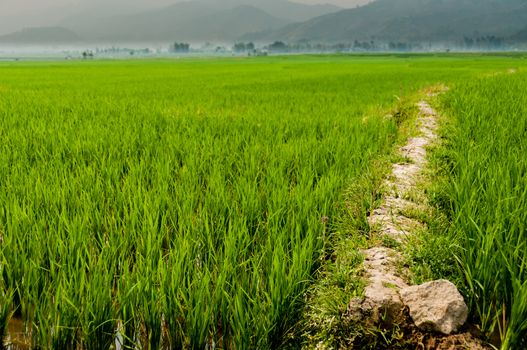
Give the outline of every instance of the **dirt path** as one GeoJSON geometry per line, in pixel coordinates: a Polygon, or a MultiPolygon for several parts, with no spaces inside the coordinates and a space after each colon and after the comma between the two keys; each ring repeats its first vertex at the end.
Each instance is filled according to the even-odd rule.
{"type": "MultiPolygon", "coordinates": [[[[423,228],[423,223],[408,217],[403,213],[415,210],[425,210],[427,205],[424,201],[424,193],[418,193],[417,183],[422,179],[424,171],[428,164],[427,155],[427,148],[437,139],[437,114],[426,101],[420,101],[418,105],[419,113],[417,120],[418,136],[409,139],[407,144],[400,149],[400,154],[407,162],[394,164],[391,176],[385,181],[384,186],[386,190],[381,206],[373,211],[368,220],[371,227],[382,237],[388,237],[401,244],[405,244],[406,238],[417,230],[423,228]]],[[[376,247],[363,252],[366,258],[365,268],[371,284],[366,289],[366,295],[390,294],[397,300],[396,292],[392,286],[394,285],[400,288],[408,287],[404,280],[404,272],[396,270],[397,261],[401,260],[400,253],[393,249],[381,247],[376,247]]],[[[437,93],[429,93],[428,97],[434,97],[437,93]]]]}
{"type": "MultiPolygon", "coordinates": [[[[393,165],[392,173],[384,182],[384,195],[380,206],[372,212],[368,220],[372,232],[383,242],[393,242],[393,245],[385,244],[362,251],[365,258],[364,267],[364,274],[367,279],[364,297],[351,302],[349,311],[352,318],[356,319],[367,325],[374,327],[405,323],[404,327],[408,327],[408,322],[412,323],[408,316],[408,309],[401,297],[401,291],[409,287],[408,269],[403,266],[403,259],[399,249],[388,248],[392,246],[405,247],[409,236],[426,228],[425,224],[413,218],[416,212],[426,212],[429,208],[423,186],[418,185],[424,180],[428,164],[427,149],[437,140],[438,114],[428,103],[439,94],[445,91],[446,87],[439,87],[428,90],[426,97],[417,104],[418,111],[416,136],[409,139],[406,145],[399,149],[399,154],[405,161],[393,165]]],[[[415,325],[410,325],[410,332],[420,348],[427,349],[485,349],[479,341],[473,339],[469,333],[451,336],[431,336],[419,331],[415,325]]]]}
{"type": "MultiPolygon", "coordinates": [[[[400,155],[407,161],[393,165],[392,173],[384,182],[385,193],[381,206],[374,210],[368,219],[371,229],[381,237],[392,239],[399,244],[405,244],[406,237],[422,227],[422,223],[403,214],[409,210],[426,207],[426,203],[414,199],[424,197],[415,194],[418,183],[428,163],[427,158],[427,148],[437,137],[437,114],[425,100],[418,103],[419,113],[417,120],[417,136],[409,139],[407,144],[399,150],[400,155]]],[[[370,314],[372,324],[376,323],[387,314],[390,318],[400,318],[399,314],[404,306],[398,291],[409,286],[406,281],[406,271],[399,268],[402,257],[399,251],[385,247],[379,246],[363,251],[365,261],[364,265],[365,275],[368,280],[365,290],[365,294],[360,306],[360,314],[370,314]]],[[[434,97],[438,92],[428,94],[430,98],[434,97]]]]}
{"type": "Polygon", "coordinates": [[[419,221],[404,216],[403,212],[413,209],[424,209],[427,204],[415,197],[423,197],[416,194],[417,186],[428,163],[427,158],[427,149],[437,137],[436,133],[437,127],[437,114],[426,101],[422,101],[417,104],[419,109],[418,124],[418,136],[411,138],[405,146],[400,149],[400,154],[407,162],[394,164],[391,176],[385,183],[386,193],[383,199],[383,204],[373,212],[369,219],[370,226],[378,229],[381,235],[389,236],[400,243],[404,243],[405,237],[423,225],[419,221]]]}

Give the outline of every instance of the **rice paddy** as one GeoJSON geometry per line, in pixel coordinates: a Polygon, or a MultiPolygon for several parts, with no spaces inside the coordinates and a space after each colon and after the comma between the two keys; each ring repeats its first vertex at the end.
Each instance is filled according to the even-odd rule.
{"type": "Polygon", "coordinates": [[[460,257],[472,306],[485,330],[502,329],[505,348],[515,348],[525,331],[525,204],[525,99],[521,95],[524,76],[500,76],[481,81],[480,76],[526,65],[521,55],[509,57],[458,56],[376,57],[312,56],[243,59],[0,63],[0,328],[4,343],[16,343],[7,330],[10,318],[22,324],[25,347],[45,349],[153,349],[274,349],[284,347],[286,335],[298,320],[306,290],[312,282],[346,204],[342,195],[360,175],[369,172],[373,161],[390,152],[400,132],[396,118],[385,117],[399,101],[436,82],[455,86],[446,101],[458,124],[451,144],[455,170],[451,189],[453,232],[465,244],[501,253],[485,255],[467,248],[460,257]],[[491,95],[501,102],[477,102],[491,95]]]}
{"type": "Polygon", "coordinates": [[[449,170],[448,181],[444,185],[444,208],[452,221],[451,240],[459,244],[458,255],[470,304],[481,324],[482,330],[490,335],[494,334],[502,340],[502,349],[521,349],[527,347],[527,245],[525,239],[527,220],[527,117],[526,78],[525,73],[510,73],[476,80],[459,86],[444,98],[445,109],[454,117],[448,128],[448,146],[446,151],[445,168],[449,170]]]}

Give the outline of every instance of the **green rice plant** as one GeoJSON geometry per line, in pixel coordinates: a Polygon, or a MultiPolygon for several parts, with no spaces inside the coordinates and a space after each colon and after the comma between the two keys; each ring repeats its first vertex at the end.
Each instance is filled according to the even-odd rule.
{"type": "Polygon", "coordinates": [[[122,338],[121,345],[123,349],[135,349],[138,341],[139,321],[138,314],[140,315],[137,295],[138,291],[138,285],[134,277],[133,273],[130,272],[130,267],[126,261],[121,268],[117,290],[118,302],[117,314],[121,324],[120,337],[122,338]]]}
{"type": "Polygon", "coordinates": [[[9,323],[12,316],[12,305],[14,292],[8,290],[6,291],[1,289],[0,294],[0,349],[4,349],[5,339],[6,339],[9,323]]]}
{"type": "Polygon", "coordinates": [[[187,258],[185,249],[183,254],[171,257],[167,263],[166,273],[163,277],[163,288],[165,316],[166,320],[166,325],[170,347],[175,349],[180,348],[184,348],[187,343],[186,333],[186,329],[185,311],[184,307],[185,303],[183,284],[184,280],[179,279],[187,273],[182,273],[182,269],[186,268],[185,263],[187,258]]]}
{"type": "Polygon", "coordinates": [[[117,324],[114,313],[112,289],[104,288],[100,288],[103,286],[111,285],[113,281],[113,271],[104,265],[102,269],[95,268],[86,289],[83,293],[82,299],[84,308],[81,314],[82,319],[83,341],[84,345],[87,350],[96,350],[109,349],[115,340],[115,333],[117,328],[117,324]]]}
{"type": "Polygon", "coordinates": [[[52,333],[51,347],[55,349],[67,349],[72,350],[76,349],[78,342],[80,323],[79,321],[80,313],[73,303],[64,296],[58,296],[63,301],[59,309],[55,311],[57,319],[54,322],[54,329],[52,333]]]}
{"type": "Polygon", "coordinates": [[[140,290],[139,295],[141,302],[139,309],[142,315],[142,322],[144,329],[144,337],[142,340],[143,347],[150,350],[155,350],[160,349],[161,344],[162,326],[162,317],[159,293],[159,290],[151,285],[139,285],[140,290]]]}
{"type": "Polygon", "coordinates": [[[489,335],[500,334],[502,349],[520,349],[527,345],[527,309],[524,304],[527,297],[525,285],[527,280],[526,268],[527,246],[525,239],[527,216],[527,158],[525,150],[527,146],[527,116],[525,90],[525,76],[520,74],[512,76],[498,76],[460,85],[445,97],[444,104],[448,112],[453,115],[454,121],[447,131],[449,150],[447,160],[452,169],[445,184],[448,207],[443,207],[453,223],[450,234],[462,247],[457,257],[464,276],[466,290],[471,309],[475,311],[483,329],[489,335]]]}

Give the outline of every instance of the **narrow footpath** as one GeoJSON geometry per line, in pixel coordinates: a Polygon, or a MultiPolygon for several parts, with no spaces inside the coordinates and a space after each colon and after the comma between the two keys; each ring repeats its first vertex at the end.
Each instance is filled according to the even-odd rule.
{"type": "Polygon", "coordinates": [[[430,101],[446,90],[444,87],[431,89],[423,100],[418,103],[417,135],[409,139],[406,145],[398,150],[404,162],[394,164],[392,172],[383,184],[384,194],[381,205],[371,213],[368,220],[372,232],[384,242],[394,242],[390,245],[376,246],[364,251],[364,275],[367,280],[364,297],[352,300],[348,311],[352,318],[361,322],[367,327],[374,327],[378,329],[401,328],[412,329],[412,337],[421,349],[486,349],[481,342],[475,339],[468,333],[457,333],[463,330],[468,317],[468,309],[461,295],[454,284],[445,280],[433,281],[420,286],[409,286],[409,271],[403,264],[403,258],[399,248],[407,244],[409,236],[426,229],[426,225],[407,213],[426,212],[429,208],[423,186],[420,186],[425,176],[428,165],[427,149],[437,141],[438,114],[430,105],[430,101]]]}

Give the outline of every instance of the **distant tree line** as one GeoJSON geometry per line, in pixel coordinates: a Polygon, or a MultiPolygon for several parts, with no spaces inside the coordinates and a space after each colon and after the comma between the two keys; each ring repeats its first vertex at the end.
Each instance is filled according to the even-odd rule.
{"type": "Polygon", "coordinates": [[[264,49],[272,53],[304,52],[339,52],[362,51],[375,51],[385,49],[373,41],[368,41],[362,42],[356,41],[353,43],[312,43],[306,40],[301,40],[294,43],[289,44],[282,41],[276,41],[264,47],[264,49]]]}
{"type": "Polygon", "coordinates": [[[190,44],[182,42],[175,42],[172,47],[172,49],[171,51],[178,53],[186,53],[190,52],[190,44]]]}
{"type": "Polygon", "coordinates": [[[386,45],[377,44],[375,41],[365,41],[361,42],[356,40],[352,43],[312,43],[307,40],[301,40],[294,43],[289,44],[282,41],[276,41],[264,47],[267,50],[272,53],[304,52],[340,52],[363,51],[379,51],[387,49],[386,45]]]}
{"type": "Polygon", "coordinates": [[[83,59],[90,59],[94,58],[94,53],[92,51],[88,50],[87,51],[83,51],[82,54],[83,59]]]}
{"type": "Polygon", "coordinates": [[[463,40],[453,41],[449,43],[441,43],[405,41],[393,41],[363,40],[356,40],[346,43],[312,43],[307,40],[302,40],[292,43],[286,43],[282,41],[276,41],[264,47],[264,49],[271,53],[320,52],[384,52],[388,51],[393,52],[416,52],[462,50],[466,49],[475,50],[501,50],[510,49],[511,45],[503,38],[492,36],[480,36],[482,37],[471,38],[465,37],[463,40]]]}
{"type": "Polygon", "coordinates": [[[235,43],[233,47],[233,51],[239,53],[255,51],[255,44],[251,42],[247,43],[239,42],[240,43],[235,43]]]}
{"type": "MultiPolygon", "coordinates": [[[[309,40],[300,40],[290,43],[282,41],[275,41],[267,45],[257,47],[253,42],[235,42],[231,48],[223,46],[216,46],[211,43],[207,43],[201,48],[192,48],[193,52],[213,52],[217,54],[242,53],[251,56],[265,56],[269,53],[273,54],[290,53],[301,53],[376,52],[421,52],[436,51],[467,50],[475,51],[482,50],[510,50],[518,47],[510,39],[494,36],[482,36],[468,37],[447,43],[417,42],[393,41],[369,40],[352,40],[348,42],[332,43],[310,42],[309,40]]],[[[112,47],[110,48],[96,49],[96,55],[121,55],[125,54],[146,56],[156,53],[162,53],[161,49],[153,50],[148,48],[138,49],[112,47]]],[[[189,43],[176,41],[168,47],[168,52],[183,54],[191,52],[191,47],[189,43]]],[[[81,53],[84,59],[89,59],[95,56],[94,51],[87,50],[81,53]]]]}
{"type": "Polygon", "coordinates": [[[474,38],[465,37],[463,41],[464,46],[466,49],[489,50],[497,50],[504,49],[506,45],[504,38],[493,36],[482,36],[474,38]]]}
{"type": "Polygon", "coordinates": [[[292,50],[293,48],[285,43],[281,41],[276,41],[269,45],[267,49],[272,52],[287,52],[292,50]]]}

